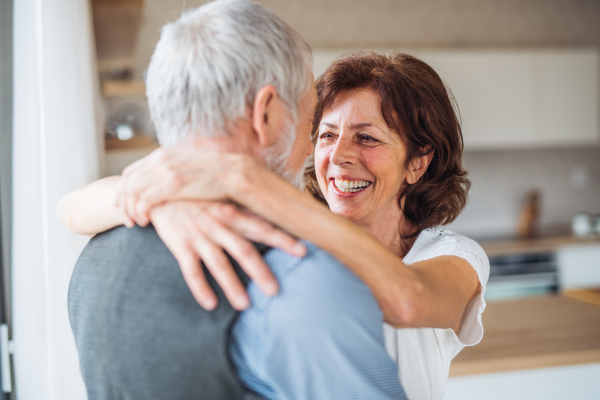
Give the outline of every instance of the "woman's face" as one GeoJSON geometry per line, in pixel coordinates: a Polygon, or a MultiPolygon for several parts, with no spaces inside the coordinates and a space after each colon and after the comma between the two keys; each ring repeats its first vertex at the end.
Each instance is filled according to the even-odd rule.
{"type": "Polygon", "coordinates": [[[405,147],[398,134],[389,129],[381,113],[379,95],[369,89],[354,89],[339,93],[333,105],[324,112],[318,130],[318,138],[315,149],[315,166],[318,183],[332,211],[353,221],[369,231],[379,226],[390,226],[397,231],[399,222],[402,215],[398,202],[401,187],[405,184],[407,171],[404,166],[406,154],[405,147]]]}

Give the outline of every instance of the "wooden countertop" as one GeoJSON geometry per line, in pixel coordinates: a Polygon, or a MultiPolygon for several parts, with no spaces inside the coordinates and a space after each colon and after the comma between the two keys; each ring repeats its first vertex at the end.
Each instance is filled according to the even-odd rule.
{"type": "Polygon", "coordinates": [[[563,235],[561,236],[551,236],[532,239],[518,239],[494,241],[481,241],[480,243],[488,257],[501,255],[534,253],[554,251],[561,247],[572,245],[600,245],[600,236],[594,236],[587,238],[580,238],[570,235],[563,235]]]}
{"type": "Polygon", "coordinates": [[[482,315],[484,330],[484,337],[478,345],[465,348],[452,362],[449,376],[455,376],[547,367],[596,362],[600,362],[600,305],[558,295],[489,303],[482,315]]]}

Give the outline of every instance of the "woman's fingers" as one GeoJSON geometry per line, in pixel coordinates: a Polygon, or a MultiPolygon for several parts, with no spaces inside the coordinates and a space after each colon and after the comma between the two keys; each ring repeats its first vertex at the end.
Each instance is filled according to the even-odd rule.
{"type": "Polygon", "coordinates": [[[168,181],[165,177],[165,165],[170,158],[168,150],[160,149],[156,150],[149,155],[133,163],[125,168],[118,187],[117,203],[123,210],[126,216],[141,226],[146,226],[149,222],[149,217],[148,213],[144,214],[137,212],[137,204],[140,197],[148,187],[162,181],[168,181]]]}
{"type": "Polygon", "coordinates": [[[129,193],[131,196],[132,203],[128,205],[128,212],[131,217],[144,226],[149,223],[149,213],[152,206],[159,204],[165,201],[170,189],[174,185],[172,183],[181,181],[179,173],[173,165],[174,160],[171,154],[172,149],[158,149],[150,155],[146,163],[137,165],[130,178],[129,193]],[[160,188],[159,193],[162,199],[147,206],[146,193],[156,187],[160,188]]]}
{"type": "Polygon", "coordinates": [[[217,303],[217,299],[207,282],[199,263],[201,259],[233,307],[238,310],[243,310],[251,304],[245,289],[232,265],[221,247],[213,241],[214,237],[221,235],[224,227],[219,225],[205,210],[206,205],[199,202],[170,202],[152,209],[152,221],[159,235],[178,261],[185,280],[197,301],[206,309],[213,309],[217,303]],[[201,230],[205,230],[208,234],[204,234],[201,230]]]}
{"type": "Polygon", "coordinates": [[[195,249],[186,239],[190,236],[186,229],[186,225],[173,214],[173,209],[168,207],[163,207],[155,210],[154,209],[153,220],[154,225],[159,236],[172,253],[179,265],[184,279],[193,296],[200,305],[207,310],[213,310],[218,304],[218,299],[207,281],[201,266],[199,257],[195,249]]]}
{"type": "Polygon", "coordinates": [[[226,224],[232,229],[249,240],[282,250],[293,256],[302,257],[306,254],[307,250],[305,245],[301,241],[284,231],[273,226],[272,224],[258,216],[246,210],[242,210],[232,204],[220,203],[214,203],[209,209],[212,215],[222,223],[226,224]]]}
{"type": "Polygon", "coordinates": [[[182,248],[183,250],[172,253],[178,262],[184,279],[193,296],[200,305],[200,306],[209,311],[214,310],[218,304],[218,300],[212,289],[207,281],[203,271],[198,257],[195,251],[190,248],[182,248]]]}
{"type": "Polygon", "coordinates": [[[222,290],[234,309],[241,311],[247,308],[250,304],[250,300],[243,285],[229,260],[221,248],[200,234],[194,242],[194,247],[215,280],[222,290]]]}
{"type": "Polygon", "coordinates": [[[147,188],[137,197],[137,201],[134,207],[134,211],[136,215],[145,217],[146,219],[149,215],[152,208],[168,200],[175,200],[177,196],[168,196],[175,194],[180,185],[181,179],[170,176],[167,173],[160,177],[160,181],[157,180],[154,185],[147,188]]]}
{"type": "Polygon", "coordinates": [[[245,238],[229,229],[218,221],[207,216],[203,216],[203,228],[211,232],[211,239],[216,245],[220,246],[235,260],[246,273],[253,282],[255,282],[261,291],[268,296],[273,296],[278,293],[279,287],[275,277],[254,245],[245,238]]]}
{"type": "Polygon", "coordinates": [[[222,200],[227,198],[229,187],[223,174],[228,168],[236,168],[242,170],[247,167],[246,158],[236,154],[208,153],[192,149],[164,149],[160,148],[146,157],[133,163],[124,170],[116,201],[128,218],[144,227],[149,221],[149,215],[152,208],[167,201],[182,199],[222,200]]]}

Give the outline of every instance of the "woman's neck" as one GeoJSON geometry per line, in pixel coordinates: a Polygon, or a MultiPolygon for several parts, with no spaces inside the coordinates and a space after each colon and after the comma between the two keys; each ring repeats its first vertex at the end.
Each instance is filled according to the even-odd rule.
{"type": "Polygon", "coordinates": [[[400,257],[404,257],[412,247],[417,238],[403,239],[401,235],[411,232],[414,227],[405,217],[401,210],[398,209],[397,212],[387,213],[387,215],[380,215],[370,221],[362,221],[357,223],[362,229],[378,240],[394,253],[400,257]]]}

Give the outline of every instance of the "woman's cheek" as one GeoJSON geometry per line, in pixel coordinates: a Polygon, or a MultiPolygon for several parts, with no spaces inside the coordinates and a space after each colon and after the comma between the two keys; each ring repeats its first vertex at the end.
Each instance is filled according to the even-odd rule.
{"type": "Polygon", "coordinates": [[[321,144],[317,143],[315,150],[315,171],[316,175],[321,191],[325,195],[327,195],[328,186],[327,177],[327,170],[328,162],[329,158],[327,149],[322,146],[321,144]]]}

